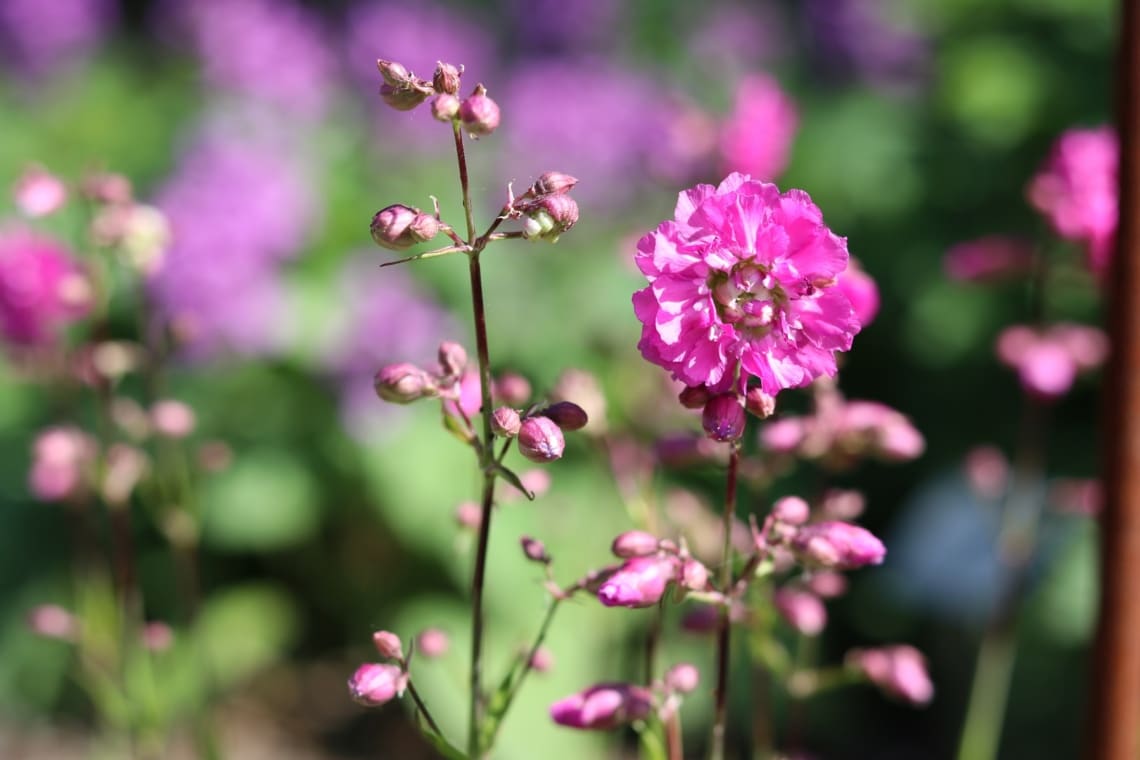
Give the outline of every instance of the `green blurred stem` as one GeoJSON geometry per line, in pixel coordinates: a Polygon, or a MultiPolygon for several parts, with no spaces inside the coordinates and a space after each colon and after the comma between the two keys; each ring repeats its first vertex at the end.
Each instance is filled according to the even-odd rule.
{"type": "Polygon", "coordinates": [[[487,241],[476,237],[462,134],[458,122],[452,122],[470,250],[468,252],[470,281],[481,391],[483,429],[481,446],[478,450],[483,482],[480,525],[472,586],[472,641],[470,683],[470,705],[468,735],[468,754],[473,760],[482,756],[479,727],[483,717],[481,678],[484,618],[483,613],[483,592],[496,478],[494,463],[490,364],[482,280],[479,257],[487,241]]]}
{"type": "Polygon", "coordinates": [[[409,678],[407,685],[407,689],[415,704],[419,712],[423,717],[433,732],[441,739],[445,739],[444,735],[435,721],[427,707],[423,701],[409,678]]]}
{"type": "MultiPolygon", "coordinates": [[[[727,713],[728,681],[728,669],[730,657],[731,599],[728,603],[721,611],[717,641],[717,681],[715,693],[715,708],[709,756],[711,760],[724,760],[727,713]]],[[[722,591],[727,597],[731,594],[733,583],[732,535],[734,522],[739,461],[739,444],[732,441],[727,473],[723,524],[724,540],[719,584],[722,591]]]]}
{"type": "Polygon", "coordinates": [[[508,674],[506,679],[509,684],[501,706],[493,717],[491,729],[486,738],[484,749],[492,747],[505,717],[527,677],[533,668],[534,658],[544,642],[555,614],[562,600],[558,598],[553,597],[549,599],[544,617],[534,641],[523,657],[516,664],[508,674]]]}
{"type": "Polygon", "coordinates": [[[995,606],[981,641],[965,720],[957,755],[958,760],[992,760],[998,756],[1002,726],[1009,696],[1011,678],[1017,652],[1016,631],[1026,587],[1028,567],[1036,551],[1038,527],[1043,505],[1042,483],[1046,416],[1046,407],[1026,396],[1012,481],[1003,506],[1001,527],[998,539],[999,560],[1005,571],[995,606]]]}

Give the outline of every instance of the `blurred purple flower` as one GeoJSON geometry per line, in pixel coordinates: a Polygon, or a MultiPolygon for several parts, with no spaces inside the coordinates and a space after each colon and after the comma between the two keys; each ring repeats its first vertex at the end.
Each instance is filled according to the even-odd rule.
{"type": "Polygon", "coordinates": [[[397,267],[380,269],[378,258],[370,249],[349,260],[340,275],[338,303],[340,324],[326,342],[329,347],[321,358],[324,365],[338,380],[340,386],[342,419],[346,429],[357,438],[365,439],[376,435],[402,410],[378,400],[373,385],[373,376],[379,367],[395,361],[412,361],[431,368],[436,346],[445,338],[454,337],[460,330],[450,316],[418,287],[406,271],[397,267]]]}
{"type": "Polygon", "coordinates": [[[185,3],[169,0],[160,11],[160,24],[170,24],[178,38],[186,37],[201,62],[203,77],[210,87],[255,98],[302,114],[317,116],[324,110],[336,73],[336,62],[319,18],[304,7],[289,0],[197,0],[185,3]]]}
{"type": "Polygon", "coordinates": [[[28,75],[40,75],[88,53],[104,39],[117,19],[117,5],[115,0],[3,0],[0,4],[0,58],[7,65],[28,75]]]}
{"type": "Polygon", "coordinates": [[[711,8],[701,7],[699,25],[688,41],[688,48],[693,58],[707,70],[715,73],[718,78],[734,80],[749,72],[753,71],[783,54],[787,47],[788,32],[786,24],[773,4],[768,2],[740,3],[731,2],[711,8]]]}
{"type": "Polygon", "coordinates": [[[201,356],[227,349],[241,353],[262,353],[279,348],[286,334],[285,296],[277,275],[281,261],[297,254],[315,218],[314,195],[302,171],[282,157],[288,153],[272,142],[215,131],[201,136],[183,156],[174,174],[159,191],[155,202],[169,218],[173,240],[162,268],[150,280],[150,290],[161,315],[187,343],[190,354],[201,356]]]}
{"type": "Polygon", "coordinates": [[[500,133],[504,136],[507,176],[523,187],[539,172],[550,169],[570,171],[580,180],[574,196],[587,205],[598,207],[631,199],[638,191],[637,176],[670,145],[669,127],[674,111],[654,82],[636,72],[618,68],[597,59],[563,60],[521,63],[499,99],[504,116],[500,133]]]}
{"type": "Polygon", "coordinates": [[[509,0],[507,14],[515,25],[518,43],[523,50],[543,55],[572,53],[609,46],[619,29],[619,18],[623,3],[618,0],[509,0]]]}
{"type": "Polygon", "coordinates": [[[901,20],[892,16],[885,0],[805,0],[802,6],[810,37],[823,66],[831,73],[843,76],[856,76],[881,89],[910,91],[923,81],[927,72],[928,46],[926,40],[901,20]]]}

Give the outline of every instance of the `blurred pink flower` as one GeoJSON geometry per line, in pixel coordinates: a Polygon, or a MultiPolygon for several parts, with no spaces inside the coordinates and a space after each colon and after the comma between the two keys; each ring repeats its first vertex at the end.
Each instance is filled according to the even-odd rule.
{"type": "Polygon", "coordinates": [[[67,248],[56,240],[22,229],[17,228],[0,231],[0,333],[7,342],[19,345],[41,345],[52,341],[58,328],[85,315],[91,306],[92,292],[88,279],[67,248]]]}
{"type": "Polygon", "coordinates": [[[1027,193],[1031,204],[1047,216],[1057,233],[1064,238],[1085,244],[1090,270],[1102,276],[1108,267],[1118,221],[1117,177],[1119,160],[1119,143],[1114,129],[1108,125],[1096,128],[1068,130],[1059,137],[1041,170],[1030,182],[1027,193]]]}
{"type": "Polygon", "coordinates": [[[813,593],[797,589],[783,588],[775,591],[773,595],[773,603],[777,611],[794,630],[804,635],[815,636],[822,632],[827,622],[827,610],[821,599],[813,593]]]}
{"type": "Polygon", "coordinates": [[[872,456],[889,461],[908,461],[921,455],[925,448],[925,439],[905,415],[879,402],[860,400],[846,400],[836,394],[833,402],[819,406],[815,415],[807,417],[785,417],[761,427],[760,440],[765,449],[779,453],[794,454],[810,459],[821,459],[832,466],[841,468],[860,456],[872,456]]]}
{"type": "Polygon", "coordinates": [[[438,658],[446,654],[450,647],[450,640],[446,632],[438,628],[429,628],[420,632],[416,638],[417,651],[425,658],[438,658]]]}
{"type": "Polygon", "coordinates": [[[550,709],[551,718],[558,724],[572,728],[592,730],[609,730],[647,717],[652,709],[652,693],[644,687],[623,683],[601,683],[593,686],[556,702],[550,709]]]}
{"type": "Polygon", "coordinates": [[[946,275],[953,280],[967,282],[986,282],[1027,275],[1033,266],[1033,249],[1029,242],[1018,238],[994,235],[959,243],[951,247],[944,256],[943,265],[946,275]]]}
{"type": "Polygon", "coordinates": [[[78,636],[80,627],[79,622],[72,613],[59,605],[51,604],[43,604],[32,609],[28,614],[27,621],[30,630],[37,635],[48,638],[70,641],[74,641],[78,636]]]}
{"type": "Polygon", "coordinates": [[[874,279],[864,271],[858,261],[852,256],[847,270],[838,278],[837,287],[847,296],[863,329],[873,321],[879,310],[880,304],[880,297],[878,288],[874,279]]]}
{"type": "Polygon", "coordinates": [[[756,74],[742,80],[736,91],[734,111],[722,127],[720,149],[723,165],[726,171],[748,174],[759,180],[771,181],[777,178],[786,167],[798,122],[798,115],[795,105],[782,91],[775,79],[765,74],[756,74]]]}
{"type": "Polygon", "coordinates": [[[733,389],[743,394],[749,375],[759,378],[763,392],[773,396],[784,388],[805,386],[818,376],[836,374],[835,350],[848,350],[860,324],[846,296],[833,284],[848,266],[847,243],[824,226],[821,213],[804,191],[794,190],[781,194],[776,186],[734,172],[717,187],[703,184],[679,194],[674,221],[666,221],[639,241],[635,260],[651,284],[633,295],[635,313],[644,326],[639,348],[646,359],[670,371],[673,377],[691,386],[706,384],[714,393],[733,389]]]}
{"type": "Polygon", "coordinates": [[[871,682],[890,695],[915,705],[924,705],[933,698],[934,688],[929,676],[923,655],[916,649],[908,645],[897,645],[873,649],[858,649],[850,651],[846,658],[848,665],[862,672],[871,682]]]}
{"type": "Polygon", "coordinates": [[[29,476],[29,488],[33,496],[40,501],[60,501],[77,495],[87,486],[86,479],[95,459],[96,445],[92,437],[77,428],[71,427],[52,427],[41,431],[37,436],[33,445],[33,459],[29,476]]]}
{"type": "Polygon", "coordinates": [[[1060,323],[1044,329],[1038,329],[1024,325],[1015,325],[1005,329],[997,339],[996,352],[1000,361],[1018,371],[1019,379],[1026,392],[1043,401],[1055,400],[1069,391],[1078,374],[1098,367],[1107,357],[1109,346],[1107,336],[1098,328],[1068,323],[1060,323]]]}
{"type": "Polygon", "coordinates": [[[1010,464],[1004,453],[997,446],[981,445],[969,450],[963,462],[963,469],[967,480],[975,494],[984,499],[993,501],[1002,496],[1005,492],[1009,476],[1010,464]]]}
{"type": "Polygon", "coordinates": [[[52,214],[63,206],[67,198],[67,188],[63,181],[40,166],[32,166],[25,169],[13,188],[13,196],[18,209],[27,217],[36,218],[52,214]]]}

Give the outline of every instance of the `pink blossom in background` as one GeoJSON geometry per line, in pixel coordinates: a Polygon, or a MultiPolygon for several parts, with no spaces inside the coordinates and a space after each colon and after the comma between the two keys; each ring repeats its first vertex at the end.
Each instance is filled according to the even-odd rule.
{"type": "Polygon", "coordinates": [[[33,76],[40,75],[87,56],[107,36],[117,19],[117,3],[113,0],[3,0],[0,4],[0,61],[18,71],[33,76]]]}
{"type": "Polygon", "coordinates": [[[809,636],[815,636],[822,632],[827,622],[827,610],[821,599],[813,593],[797,589],[783,588],[775,591],[773,595],[773,604],[780,615],[796,632],[809,636]]]}
{"type": "Polygon", "coordinates": [[[712,392],[744,391],[749,375],[759,379],[762,390],[773,397],[783,388],[802,387],[821,375],[833,376],[837,370],[834,352],[848,350],[860,326],[849,300],[834,284],[848,265],[847,243],[824,226],[821,213],[804,191],[794,190],[781,194],[777,187],[734,172],[717,187],[703,184],[679,194],[674,221],[667,221],[639,240],[635,260],[651,284],[633,295],[634,310],[643,327],[639,348],[647,360],[664,368],[688,386],[707,385],[712,392]]]}
{"type": "Polygon", "coordinates": [[[950,279],[963,282],[989,282],[1028,276],[1033,266],[1034,256],[1032,245],[1029,241],[1013,237],[994,235],[956,244],[947,251],[943,260],[944,271],[950,279]]]}
{"type": "Polygon", "coordinates": [[[908,645],[895,645],[874,649],[852,650],[846,657],[848,665],[860,671],[873,683],[889,695],[914,705],[924,705],[933,699],[934,688],[926,668],[925,657],[916,649],[908,645]]]}
{"type": "Polygon", "coordinates": [[[87,485],[87,479],[93,466],[97,449],[94,439],[76,427],[52,427],[41,431],[34,440],[32,463],[28,478],[30,491],[35,498],[41,501],[59,501],[78,495],[87,485]]]}
{"type": "Polygon", "coordinates": [[[1017,371],[1020,382],[1026,392],[1043,401],[1055,400],[1069,391],[1078,375],[1100,366],[1107,357],[1109,346],[1107,336],[1098,328],[1066,323],[1060,323],[1041,330],[1024,325],[1014,325],[1002,331],[996,342],[996,352],[999,360],[1017,371]]]}
{"type": "Polygon", "coordinates": [[[63,181],[42,167],[33,165],[25,169],[13,187],[13,196],[17,207],[26,217],[35,218],[49,215],[60,209],[67,200],[67,187],[63,181]]]}
{"type": "Polygon", "coordinates": [[[846,400],[837,394],[830,404],[821,404],[815,415],[804,417],[786,416],[765,425],[760,429],[760,440],[763,447],[772,452],[798,455],[808,459],[819,459],[836,466],[844,466],[860,456],[872,456],[889,461],[909,461],[921,455],[925,449],[925,439],[905,415],[879,402],[862,400],[846,400]]]}
{"type": "Polygon", "coordinates": [[[319,116],[325,109],[337,75],[337,62],[319,16],[291,0],[196,0],[186,3],[169,0],[160,10],[160,24],[169,25],[166,35],[178,41],[188,39],[201,64],[203,79],[211,88],[264,102],[306,116],[319,116]]]}
{"type": "Polygon", "coordinates": [[[550,708],[551,717],[558,724],[572,728],[592,730],[609,730],[647,717],[653,709],[652,693],[644,687],[623,683],[601,683],[593,686],[556,702],[550,708]]]}
{"type": "Polygon", "coordinates": [[[1010,474],[1010,463],[1004,453],[996,446],[988,445],[981,445],[970,450],[964,459],[963,470],[967,480],[974,493],[983,499],[996,500],[1005,493],[1010,474]]]}
{"type": "Polygon", "coordinates": [[[872,323],[879,310],[880,304],[880,297],[878,288],[874,279],[864,271],[858,261],[852,256],[847,271],[838,277],[837,287],[847,296],[863,329],[872,323]]]}
{"type": "Polygon", "coordinates": [[[780,88],[775,79],[765,74],[755,74],[744,79],[737,87],[733,112],[721,128],[720,149],[723,167],[726,171],[747,174],[758,180],[771,181],[777,178],[787,166],[798,122],[798,112],[793,102],[780,88]]]}
{"type": "Polygon", "coordinates": [[[22,346],[41,345],[51,342],[60,328],[84,316],[90,308],[93,296],[89,280],[69,249],[53,238],[20,228],[0,229],[0,335],[9,343],[22,346]]]}
{"type": "Polygon", "coordinates": [[[1117,179],[1119,159],[1119,143],[1114,129],[1109,126],[1086,129],[1071,129],[1060,136],[1047,160],[1028,186],[1029,201],[1038,210],[1045,214],[1060,237],[1085,244],[1089,267],[1095,274],[1102,275],[1106,272],[1112,252],[1118,219],[1117,179]]]}
{"type": "Polygon", "coordinates": [[[43,604],[32,609],[28,614],[27,621],[30,630],[37,635],[47,638],[69,641],[73,641],[77,638],[80,631],[80,623],[71,612],[61,606],[53,604],[43,604]]]}

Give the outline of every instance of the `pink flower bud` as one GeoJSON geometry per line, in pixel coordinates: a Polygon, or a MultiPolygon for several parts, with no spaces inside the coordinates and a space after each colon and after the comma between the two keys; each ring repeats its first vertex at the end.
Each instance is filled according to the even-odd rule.
{"type": "Polygon", "coordinates": [[[769,451],[788,454],[793,453],[798,449],[805,439],[806,431],[802,419],[788,418],[770,422],[760,429],[760,439],[762,446],[769,451]]]}
{"type": "Polygon", "coordinates": [[[381,399],[392,403],[407,404],[422,398],[439,395],[435,379],[424,370],[410,363],[399,363],[385,366],[378,371],[374,379],[374,387],[377,394],[381,399]]]}
{"type": "Polygon", "coordinates": [[[559,194],[569,192],[578,182],[578,178],[556,171],[550,171],[543,174],[537,179],[530,189],[531,194],[537,196],[559,194]]]}
{"type": "Polygon", "coordinates": [[[768,395],[759,387],[753,387],[748,390],[745,397],[745,407],[747,412],[761,419],[765,419],[774,414],[776,407],[776,401],[775,397],[768,395]]]}
{"type": "Polygon", "coordinates": [[[669,583],[674,580],[678,570],[678,561],[673,557],[647,556],[628,559],[622,566],[601,585],[597,593],[599,600],[606,606],[620,606],[632,608],[648,607],[657,603],[663,596],[669,583]]]}
{"type": "Polygon", "coordinates": [[[839,569],[852,569],[863,566],[880,564],[885,556],[886,550],[880,540],[862,527],[845,522],[829,521],[804,526],[797,533],[792,542],[793,547],[803,561],[810,566],[839,569]]]}
{"type": "Polygon", "coordinates": [[[459,343],[452,341],[445,341],[440,344],[437,354],[441,372],[441,378],[443,382],[459,378],[465,371],[468,361],[468,356],[464,347],[459,343]]]}
{"type": "Polygon", "coordinates": [[[28,615],[27,621],[30,629],[33,633],[41,637],[69,641],[73,641],[77,638],[79,631],[79,623],[73,614],[59,605],[46,604],[35,607],[28,615]]]}
{"type": "Polygon", "coordinates": [[[141,639],[143,647],[152,652],[165,652],[173,645],[174,637],[173,629],[166,623],[159,621],[152,621],[145,624],[141,632],[141,639]]]}
{"type": "Polygon", "coordinates": [[[517,438],[519,452],[528,460],[541,463],[553,461],[559,459],[563,454],[565,446],[565,441],[561,430],[555,422],[544,416],[536,416],[528,418],[521,423],[517,438]]]}
{"type": "Polygon", "coordinates": [[[573,227],[579,219],[579,209],[577,203],[568,194],[553,194],[539,197],[535,200],[520,205],[519,210],[524,214],[524,223],[523,238],[530,240],[547,240],[555,243],[561,234],[573,227]]]}
{"type": "Polygon", "coordinates": [[[678,395],[678,399],[682,406],[688,409],[703,409],[711,397],[706,385],[686,386],[678,395]]]}
{"type": "Polygon", "coordinates": [[[65,184],[57,177],[39,166],[32,166],[27,168],[14,185],[13,193],[17,207],[26,217],[37,218],[52,214],[63,206],[67,198],[67,189],[65,184]]]}
{"type": "Polygon", "coordinates": [[[515,373],[503,373],[494,383],[494,396],[503,403],[513,407],[524,407],[531,397],[532,391],[529,381],[524,377],[515,373]]]}
{"type": "Polygon", "coordinates": [[[482,512],[480,505],[474,502],[464,502],[457,506],[454,515],[457,524],[461,527],[469,529],[478,529],[480,525],[482,512]]]}
{"type": "Polygon", "coordinates": [[[365,663],[358,668],[348,682],[349,691],[355,702],[370,707],[379,706],[402,694],[407,684],[407,675],[396,665],[365,663]]]}
{"type": "Polygon", "coordinates": [[[432,115],[435,120],[442,122],[450,122],[458,117],[460,106],[460,100],[454,95],[445,93],[439,95],[432,100],[431,109],[432,115]]]}
{"type": "Polygon", "coordinates": [[[476,87],[474,92],[460,104],[459,117],[465,129],[471,136],[476,137],[487,135],[491,133],[500,125],[500,110],[497,104],[491,98],[486,95],[486,90],[481,84],[476,87]]]}
{"type": "Polygon", "coordinates": [[[614,555],[624,559],[652,555],[658,552],[660,543],[657,537],[644,531],[632,530],[618,535],[613,542],[611,548],[614,555]]]}
{"type": "Polygon", "coordinates": [[[526,558],[532,561],[545,564],[550,562],[551,558],[547,553],[545,545],[540,541],[528,536],[524,536],[519,540],[526,558]]]}
{"type": "Polygon", "coordinates": [[[463,72],[463,66],[457,67],[451,64],[439,61],[433,77],[433,86],[436,91],[440,93],[445,93],[453,96],[458,93],[460,85],[460,79],[463,72]]]}
{"type": "Polygon", "coordinates": [[[589,730],[610,730],[646,718],[652,712],[652,693],[646,688],[624,683],[601,683],[560,700],[551,706],[550,715],[555,722],[566,727],[589,730]]]}
{"type": "Polygon", "coordinates": [[[150,418],[154,431],[159,435],[171,438],[183,438],[191,434],[195,428],[196,418],[193,410],[183,402],[171,399],[159,400],[151,407],[150,418]]]}
{"type": "Polygon", "coordinates": [[[517,436],[521,428],[521,420],[519,414],[515,409],[506,406],[497,408],[493,411],[492,418],[492,427],[495,434],[502,437],[511,438],[517,436]]]}
{"type": "Polygon", "coordinates": [[[395,204],[381,210],[374,215],[370,228],[372,237],[376,244],[387,249],[399,251],[431,239],[439,233],[441,225],[434,216],[424,213],[417,209],[399,204],[395,204]]]}
{"type": "Polygon", "coordinates": [[[825,492],[819,508],[820,515],[829,520],[852,521],[861,515],[865,508],[865,496],[857,490],[831,489],[825,492]]]}
{"type": "Polygon", "coordinates": [[[929,676],[923,655],[916,649],[908,645],[897,645],[874,649],[856,649],[848,653],[846,660],[848,666],[860,671],[873,683],[889,695],[915,705],[927,704],[933,697],[934,688],[929,676]]]}
{"type": "Polygon", "coordinates": [[[694,591],[703,591],[707,590],[709,581],[709,571],[702,563],[697,560],[689,557],[682,562],[680,574],[680,585],[689,590],[694,591]]]}
{"type": "Polygon", "coordinates": [[[824,599],[835,598],[841,596],[846,592],[848,583],[846,577],[838,572],[827,571],[813,572],[803,580],[805,585],[811,592],[824,599]]]}
{"type": "Polygon", "coordinates": [[[430,659],[444,656],[450,648],[450,640],[446,632],[437,628],[428,628],[419,633],[416,639],[416,649],[423,656],[430,659]]]}
{"type": "Polygon", "coordinates": [[[700,673],[696,666],[690,663],[679,663],[668,670],[663,678],[666,688],[672,691],[682,693],[690,693],[698,687],[700,679],[700,673]]]}
{"type": "Polygon", "coordinates": [[[587,412],[580,406],[570,401],[562,401],[550,405],[541,411],[540,414],[552,420],[564,431],[576,431],[585,427],[588,422],[587,412]]]}
{"type": "Polygon", "coordinates": [[[708,436],[714,440],[724,442],[739,440],[743,434],[746,419],[744,409],[738,397],[733,394],[721,394],[711,398],[705,406],[702,416],[702,425],[708,436]]]}
{"type": "Polygon", "coordinates": [[[788,496],[780,499],[773,505],[771,513],[775,520],[791,525],[801,525],[807,522],[810,516],[810,507],[802,498],[795,496],[788,496]]]}
{"type": "Polygon", "coordinates": [[[404,656],[402,648],[402,643],[399,636],[389,631],[381,630],[373,633],[372,638],[374,644],[381,657],[387,660],[403,660],[404,656]]]}
{"type": "Polygon", "coordinates": [[[149,469],[149,459],[143,450],[126,444],[116,443],[107,450],[106,463],[103,481],[101,485],[101,495],[107,504],[116,506],[125,505],[134,489],[149,469]]]}
{"type": "Polygon", "coordinates": [[[777,611],[789,624],[795,630],[803,635],[814,636],[822,632],[827,623],[827,610],[820,598],[811,593],[794,589],[783,588],[775,591],[773,597],[773,603],[777,611]]]}
{"type": "Polygon", "coordinates": [[[394,87],[400,87],[406,85],[412,78],[410,72],[401,63],[379,59],[377,61],[377,67],[385,83],[394,87]]]}
{"type": "Polygon", "coordinates": [[[550,671],[554,664],[554,659],[552,654],[548,648],[544,647],[539,647],[534,652],[530,659],[529,664],[530,669],[538,673],[545,673],[550,671]]]}

